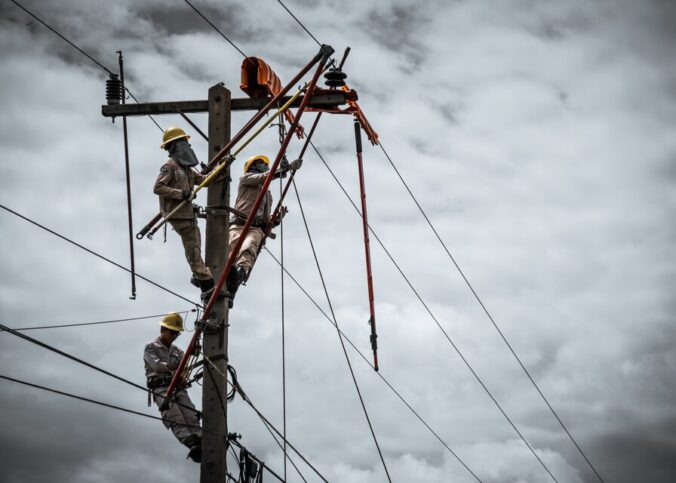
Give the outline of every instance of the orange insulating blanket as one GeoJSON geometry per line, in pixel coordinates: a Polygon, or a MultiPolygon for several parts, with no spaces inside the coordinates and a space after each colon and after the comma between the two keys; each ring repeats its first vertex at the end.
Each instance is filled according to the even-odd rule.
{"type": "MultiPolygon", "coordinates": [[[[248,95],[253,98],[260,98],[274,96],[280,92],[282,88],[281,82],[270,66],[261,59],[256,57],[248,57],[242,62],[241,73],[241,81],[240,88],[248,95]]],[[[293,116],[290,110],[285,110],[284,115],[289,123],[293,123],[293,116]]],[[[296,133],[300,139],[304,136],[304,131],[303,127],[298,125],[296,133]]]]}

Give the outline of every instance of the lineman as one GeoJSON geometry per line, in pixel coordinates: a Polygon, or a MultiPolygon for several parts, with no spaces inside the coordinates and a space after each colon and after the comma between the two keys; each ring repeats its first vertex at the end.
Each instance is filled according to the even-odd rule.
{"type": "MultiPolygon", "coordinates": [[[[170,312],[160,322],[160,336],[145,346],[144,355],[144,362],[148,388],[153,391],[155,402],[160,409],[166,393],[175,372],[183,355],[183,351],[177,347],[173,343],[183,330],[183,319],[178,313],[170,312]]],[[[179,386],[175,395],[175,399],[166,410],[160,410],[164,425],[173,432],[174,436],[183,444],[189,448],[188,457],[197,463],[201,462],[201,431],[195,408],[185,389],[179,386]]]]}
{"type": "Polygon", "coordinates": [[[202,290],[202,299],[206,301],[213,291],[214,284],[213,275],[202,259],[201,252],[201,237],[195,214],[191,202],[193,198],[192,190],[195,185],[201,183],[205,177],[191,168],[199,163],[195,154],[187,140],[190,138],[181,128],[171,127],[164,131],[163,142],[160,147],[166,150],[170,157],[161,169],[154,186],[154,193],[159,195],[160,211],[165,217],[183,201],[187,201],[168,221],[181,237],[185,252],[185,256],[192,271],[191,283],[202,290]]]}
{"type": "MultiPolygon", "coordinates": [[[[231,305],[239,285],[246,281],[256,259],[259,247],[264,238],[266,229],[271,223],[276,226],[282,220],[271,220],[272,195],[268,190],[258,209],[252,225],[243,242],[233,266],[228,275],[227,284],[231,305]]],[[[246,221],[251,211],[269,170],[269,158],[263,155],[257,155],[248,159],[244,165],[244,174],[239,181],[238,190],[234,213],[230,220],[228,257],[233,246],[239,239],[246,221]]],[[[275,173],[274,178],[283,177],[289,171],[294,171],[300,168],[303,160],[298,159],[283,167],[275,173]]],[[[281,210],[282,217],[286,210],[281,210]]]]}

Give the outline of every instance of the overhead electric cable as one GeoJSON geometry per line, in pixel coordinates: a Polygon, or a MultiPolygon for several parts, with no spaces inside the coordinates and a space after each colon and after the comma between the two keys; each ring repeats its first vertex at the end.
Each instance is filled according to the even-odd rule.
{"type": "MultiPolygon", "coordinates": [[[[481,386],[514,430],[548,474],[556,482],[557,480],[543,461],[513,422],[473,368],[464,355],[456,345],[423,299],[385,246],[371,226],[369,224],[369,230],[402,276],[418,299],[456,352],[477,381],[481,386]]],[[[311,143],[312,147],[341,189],[360,217],[361,213],[358,207],[349,195],[314,144],[315,143],[311,143]]]]}
{"type": "MultiPolygon", "coordinates": [[[[269,426],[281,439],[283,436],[279,430],[259,411],[243,390],[240,384],[235,385],[237,391],[245,402],[250,406],[259,417],[265,425],[269,426]]],[[[314,473],[318,475],[325,483],[329,483],[327,479],[298,451],[293,444],[287,440],[287,444],[301,459],[308,467],[312,469],[314,473]]]]}
{"type": "MultiPolygon", "coordinates": [[[[77,327],[99,325],[131,321],[135,321],[160,317],[166,316],[166,312],[161,314],[156,314],[152,315],[129,318],[117,319],[101,321],[91,322],[50,325],[23,327],[15,327],[14,330],[18,331],[22,331],[46,329],[77,327]]],[[[182,311],[181,313],[186,313],[190,311],[182,311]]],[[[192,309],[191,311],[195,311],[197,309],[192,309]]]]}
{"type": "Polygon", "coordinates": [[[247,55],[231,40],[217,27],[198,9],[191,3],[187,0],[184,0],[186,4],[187,4],[206,22],[227,41],[234,48],[244,57],[247,58],[247,55]]]}
{"type": "MultiPolygon", "coordinates": [[[[155,391],[151,391],[147,388],[99,367],[83,360],[75,356],[36,339],[21,333],[1,323],[0,324],[0,329],[38,346],[60,355],[92,369],[138,389],[140,389],[145,392],[151,392],[156,395],[155,391]]],[[[174,403],[177,404],[196,413],[201,414],[197,409],[186,406],[177,402],[174,403]]]]}
{"type": "MultiPolygon", "coordinates": [[[[216,387],[216,383],[210,368],[212,368],[220,375],[228,386],[229,384],[233,389],[233,399],[235,394],[237,391],[237,380],[234,374],[234,370],[232,366],[228,366],[232,376],[233,376],[233,383],[227,379],[227,375],[222,372],[211,359],[202,352],[202,355],[207,364],[205,364],[205,370],[207,370],[212,384],[216,387]]],[[[284,446],[277,440],[277,438],[272,431],[263,420],[262,420],[266,428],[277,445],[285,452],[284,446]]],[[[304,482],[307,483],[307,481],[290,456],[285,453],[295,470],[304,482]]],[[[226,411],[225,403],[220,393],[218,393],[219,401],[225,415],[226,411]]],[[[282,436],[286,445],[286,435],[282,436]]],[[[228,401],[230,401],[230,397],[228,397],[228,401]]]]}
{"type": "Polygon", "coordinates": [[[314,41],[319,45],[321,45],[321,44],[317,39],[305,26],[287,7],[281,0],[277,0],[283,8],[287,11],[314,41]]]}
{"type": "MultiPolygon", "coordinates": [[[[125,408],[89,398],[58,390],[21,380],[0,374],[0,379],[4,379],[13,382],[49,392],[61,395],[86,402],[106,407],[128,413],[144,417],[151,419],[170,422],[170,423],[187,427],[198,428],[200,427],[181,422],[169,420],[166,420],[160,417],[125,408]]],[[[203,430],[207,432],[214,432],[207,429],[203,430]]]]}
{"type": "Polygon", "coordinates": [[[382,463],[387,478],[390,483],[392,481],[372,424],[367,410],[346,349],[341,332],[338,328],[338,324],[321,268],[311,235],[295,180],[292,183],[302,218],[320,278],[322,285],[337,332],[342,349],[353,381],[368,425],[382,463]]]}
{"type": "MultiPolygon", "coordinates": [[[[375,372],[402,402],[432,434],[456,459],[467,471],[471,473],[474,478],[481,483],[480,479],[452,449],[448,445],[439,435],[408,402],[390,382],[384,376],[381,371],[375,372]]],[[[336,327],[335,323],[314,299],[288,270],[284,268],[286,274],[326,319],[330,323],[336,327]]],[[[373,369],[372,362],[364,355],[344,332],[338,328],[343,337],[357,353],[361,357],[363,361],[373,369]]],[[[281,263],[269,249],[264,248],[274,261],[281,266],[281,263]]]]}
{"type": "Polygon", "coordinates": [[[59,37],[90,60],[99,67],[111,75],[116,75],[111,70],[90,55],[75,44],[36,15],[30,11],[21,4],[15,0],[11,0],[14,4],[23,10],[40,23],[59,37]]]}
{"type": "MultiPolygon", "coordinates": [[[[451,260],[472,292],[486,314],[522,368],[533,385],[568,436],[600,481],[603,483],[603,480],[591,462],[571,434],[561,419],[542,392],[497,325],[492,317],[464,274],[429,219],[401,175],[380,141],[379,143],[380,147],[409,193],[418,207],[451,260]]],[[[318,41],[305,26],[286,6],[281,0],[277,0],[284,8],[313,39],[318,43],[318,41]]]]}
{"type": "MultiPolygon", "coordinates": [[[[112,75],[116,75],[108,68],[59,32],[36,15],[27,9],[25,7],[15,0],[10,0],[16,5],[27,13],[32,17],[67,43],[86,57],[99,67],[109,74],[112,75]]],[[[125,91],[138,103],[138,100],[129,89],[125,87],[125,91]]],[[[148,115],[152,122],[162,131],[163,131],[162,127],[158,124],[152,116],[148,115]]]]}
{"type": "Polygon", "coordinates": [[[566,426],[540,388],[522,361],[513,348],[476,291],[470,282],[434,226],[429,218],[384,147],[380,141],[379,146],[408,193],[422,215],[454,266],[495,329],[512,354],[527,377],[571,441],[600,481],[603,482],[602,478],[577,442],[573,437],[566,426]]]}
{"type": "MultiPolygon", "coordinates": [[[[1,204],[0,203],[0,208],[52,234],[105,261],[127,272],[131,273],[131,270],[118,263],[113,261],[86,247],[56,232],[13,210],[1,204]]],[[[173,295],[198,307],[201,305],[161,285],[137,273],[136,276],[141,279],[173,295]]]]}

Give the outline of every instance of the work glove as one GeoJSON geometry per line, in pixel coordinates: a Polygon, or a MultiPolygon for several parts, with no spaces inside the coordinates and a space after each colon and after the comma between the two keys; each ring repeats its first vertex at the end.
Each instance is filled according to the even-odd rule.
{"type": "Polygon", "coordinates": [[[288,213],[288,209],[286,206],[282,206],[280,211],[278,215],[272,221],[273,226],[275,227],[279,226],[283,217],[288,213]]]}
{"type": "Polygon", "coordinates": [[[299,158],[293,161],[289,164],[289,169],[293,171],[294,171],[300,168],[302,165],[303,160],[299,158]]]}
{"type": "Polygon", "coordinates": [[[182,189],[181,198],[183,200],[190,201],[192,198],[192,191],[189,189],[184,189],[183,191],[182,189]]]}
{"type": "Polygon", "coordinates": [[[289,163],[285,155],[283,157],[280,164],[280,170],[284,170],[285,171],[289,169],[289,163]]]}

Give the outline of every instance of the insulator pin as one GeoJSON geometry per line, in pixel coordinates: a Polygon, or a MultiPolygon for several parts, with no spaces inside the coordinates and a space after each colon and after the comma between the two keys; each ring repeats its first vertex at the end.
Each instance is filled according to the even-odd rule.
{"type": "Polygon", "coordinates": [[[106,82],[106,100],[108,105],[120,105],[122,98],[122,84],[117,74],[110,74],[109,78],[106,82]]]}

